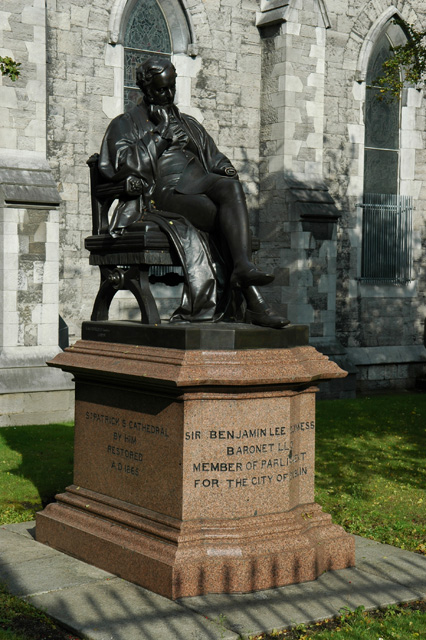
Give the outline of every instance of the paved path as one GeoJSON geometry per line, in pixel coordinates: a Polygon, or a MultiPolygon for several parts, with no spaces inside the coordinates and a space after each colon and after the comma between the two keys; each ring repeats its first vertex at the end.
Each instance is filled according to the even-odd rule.
{"type": "Polygon", "coordinates": [[[0,580],[6,583],[12,592],[45,611],[77,634],[89,640],[237,640],[241,634],[248,635],[318,620],[336,615],[343,606],[353,609],[363,604],[367,609],[426,597],[426,557],[357,537],[357,568],[325,573],[317,581],[241,595],[212,595],[181,599],[174,602],[61,553],[34,541],[34,522],[0,527],[0,580]]]}

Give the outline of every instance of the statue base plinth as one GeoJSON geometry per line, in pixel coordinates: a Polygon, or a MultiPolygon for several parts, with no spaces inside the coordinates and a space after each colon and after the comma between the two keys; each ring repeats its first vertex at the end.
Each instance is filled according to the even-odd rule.
{"type": "MultiPolygon", "coordinates": [[[[260,329],[264,345],[270,332],[273,340],[287,340],[288,347],[254,348],[254,343],[247,344],[247,329],[229,325],[241,347],[236,350],[228,336],[219,350],[214,348],[214,333],[226,331],[210,325],[210,346],[189,346],[175,337],[176,348],[150,347],[134,334],[130,344],[83,339],[49,363],[74,374],[76,381],[76,410],[74,484],[37,515],[36,539],[169,598],[215,593],[245,592],[312,580],[325,571],[354,566],[354,540],[314,503],[315,381],[346,375],[335,364],[306,344],[306,335],[300,326],[277,331],[260,329]]],[[[92,323],[112,328],[108,335],[116,336],[114,323],[92,323]]],[[[183,327],[184,334],[195,329],[183,327]]]]}

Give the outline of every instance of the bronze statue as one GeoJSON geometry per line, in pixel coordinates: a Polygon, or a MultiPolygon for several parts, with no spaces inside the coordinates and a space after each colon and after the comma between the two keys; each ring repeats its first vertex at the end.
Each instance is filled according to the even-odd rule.
{"type": "MultiPolygon", "coordinates": [[[[123,198],[114,211],[109,228],[110,235],[118,236],[140,219],[143,212],[169,212],[204,236],[206,231],[219,245],[221,255],[228,267],[228,283],[232,290],[241,292],[246,302],[245,322],[281,329],[289,321],[275,312],[265,302],[256,287],[273,282],[274,276],[259,269],[251,260],[251,237],[245,196],[235,168],[227,157],[219,151],[211,137],[195,119],[180,112],[174,103],[176,84],[176,71],[169,59],[149,58],[137,69],[137,83],[144,97],[137,106],[112,121],[105,135],[99,159],[99,170],[104,179],[116,182],[132,177],[137,179],[142,191],[140,198],[123,198]]],[[[212,295],[210,285],[201,286],[198,282],[197,301],[212,295]]],[[[195,308],[192,313],[184,317],[180,314],[171,319],[209,319],[195,308]]],[[[197,254],[190,269],[201,260],[197,254]]]]}

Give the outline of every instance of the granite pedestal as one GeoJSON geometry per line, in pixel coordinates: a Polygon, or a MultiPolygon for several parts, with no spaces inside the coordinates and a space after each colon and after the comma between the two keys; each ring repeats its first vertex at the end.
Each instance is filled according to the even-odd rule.
{"type": "Polygon", "coordinates": [[[345,376],[344,372],[308,344],[307,328],[295,326],[278,331],[243,325],[189,325],[148,327],[135,323],[92,322],[83,324],[83,338],[48,364],[74,374],[76,382],[76,406],[74,484],[37,515],[36,539],[169,598],[215,593],[246,592],[311,580],[326,571],[354,566],[354,540],[314,503],[315,381],[345,376]]]}

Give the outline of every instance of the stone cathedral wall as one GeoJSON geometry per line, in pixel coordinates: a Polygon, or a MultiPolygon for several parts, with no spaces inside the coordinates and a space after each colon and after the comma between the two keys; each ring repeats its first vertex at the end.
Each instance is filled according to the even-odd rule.
{"type": "Polygon", "coordinates": [[[47,124],[48,134],[47,138],[48,156],[62,198],[60,226],[60,300],[61,314],[69,327],[71,343],[79,335],[81,320],[90,318],[91,309],[99,281],[98,273],[88,265],[88,253],[84,250],[84,238],[91,234],[91,209],[87,160],[92,153],[98,151],[103,134],[110,119],[108,115],[108,98],[114,96],[114,84],[117,73],[115,66],[106,64],[106,53],[108,38],[109,14],[107,3],[100,2],[50,2],[47,14],[47,39],[48,59],[47,82],[48,87],[47,124]]]}
{"type": "MultiPolygon", "coordinates": [[[[360,390],[413,387],[417,378],[424,376],[423,323],[426,315],[425,294],[426,282],[425,277],[426,165],[425,105],[424,92],[411,88],[403,92],[400,131],[400,194],[413,196],[413,281],[405,285],[382,285],[364,284],[359,281],[361,257],[361,210],[357,205],[362,201],[365,79],[362,75],[362,51],[375,26],[383,15],[390,17],[390,3],[381,0],[377,2],[359,2],[349,3],[337,1],[329,4],[329,16],[332,26],[327,34],[326,61],[324,153],[324,176],[342,212],[342,217],[338,226],[337,247],[336,335],[357,367],[360,390]]],[[[419,29],[426,29],[426,8],[423,2],[399,0],[392,5],[405,20],[419,29]]]]}

